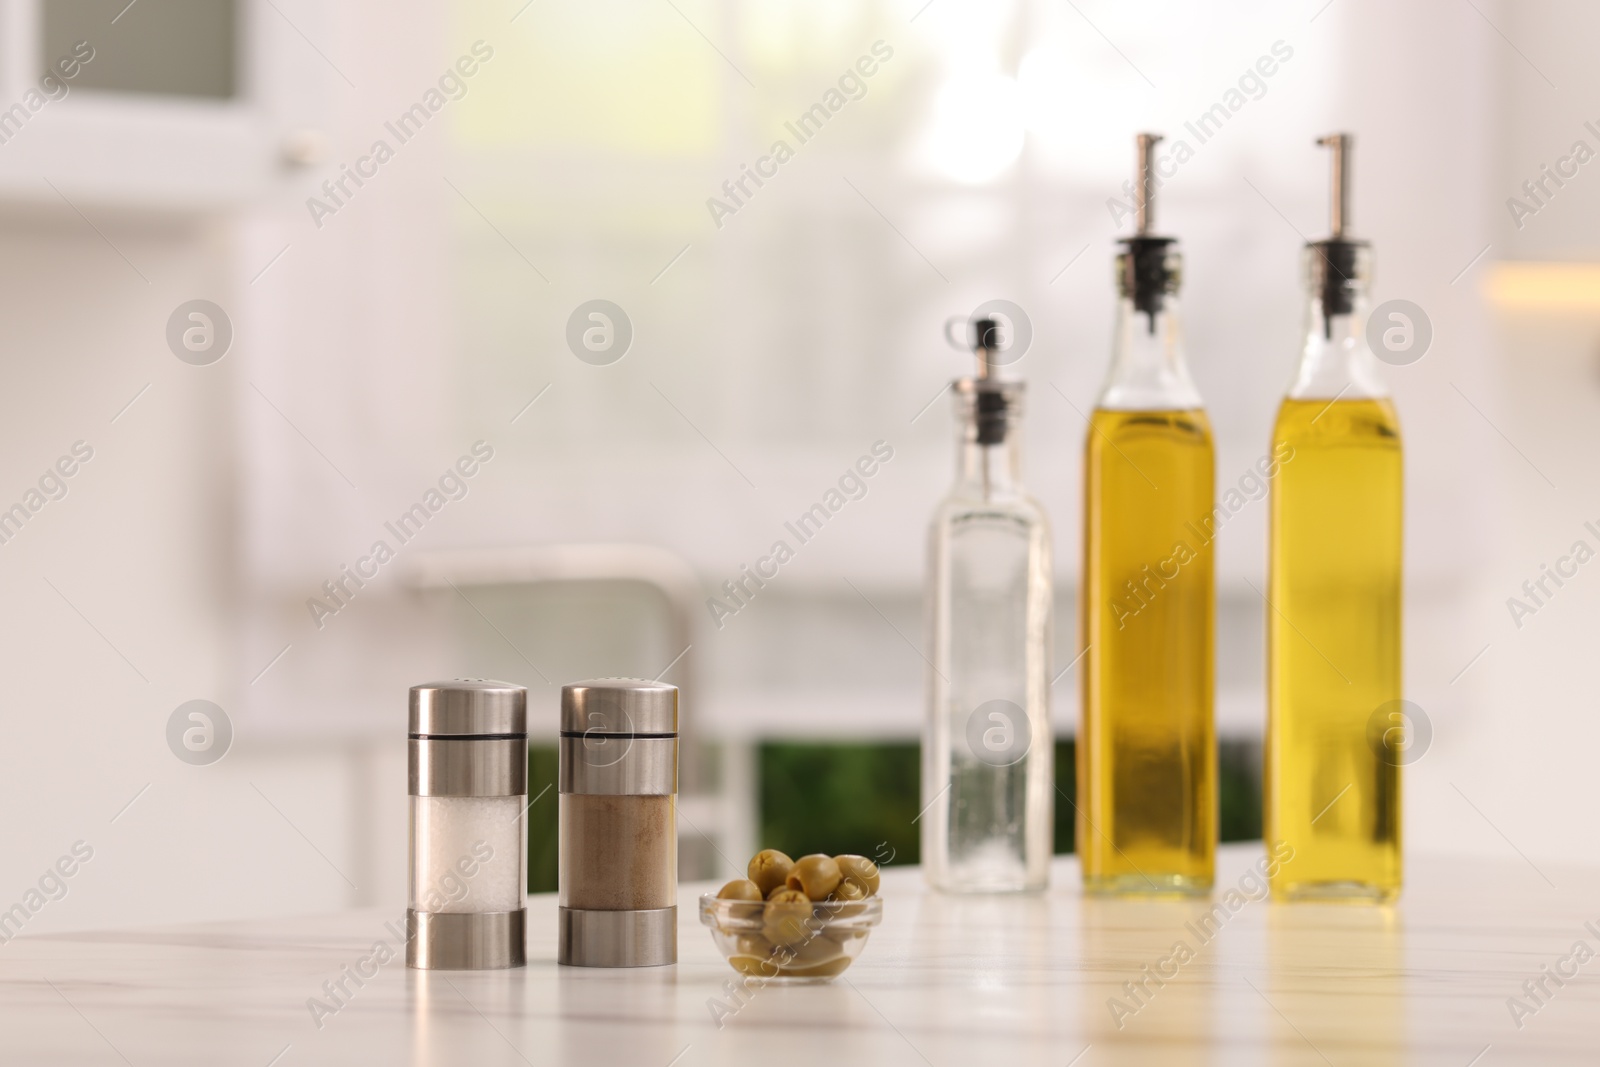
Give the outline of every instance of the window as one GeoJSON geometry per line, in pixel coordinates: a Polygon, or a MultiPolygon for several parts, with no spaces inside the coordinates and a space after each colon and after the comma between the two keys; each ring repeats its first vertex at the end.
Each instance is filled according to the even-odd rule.
{"type": "Polygon", "coordinates": [[[47,70],[58,57],[71,54],[75,43],[86,40],[95,48],[95,58],[74,80],[74,88],[111,92],[149,94],[227,100],[238,95],[238,4],[233,0],[85,0],[42,0],[40,65],[47,70]]]}

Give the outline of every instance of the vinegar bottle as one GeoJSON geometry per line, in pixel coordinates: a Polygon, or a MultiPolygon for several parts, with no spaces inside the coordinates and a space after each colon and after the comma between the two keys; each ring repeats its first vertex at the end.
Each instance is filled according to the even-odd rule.
{"type": "Polygon", "coordinates": [[[1400,768],[1387,725],[1401,695],[1402,451],[1398,419],[1364,336],[1370,261],[1368,245],[1347,237],[1350,135],[1338,133],[1317,142],[1332,149],[1331,237],[1307,245],[1304,258],[1308,305],[1303,356],[1276,420],[1272,447],[1281,464],[1271,492],[1265,833],[1268,845],[1294,850],[1270,881],[1275,899],[1392,900],[1401,885],[1400,768]]]}
{"type": "Polygon", "coordinates": [[[1053,739],[1048,708],[1053,593],[1049,527],[1043,509],[1025,492],[1020,479],[1020,428],[1024,390],[1022,383],[1000,381],[992,367],[999,329],[993,320],[977,321],[977,375],[953,382],[958,418],[956,483],[937,509],[930,528],[926,612],[931,652],[928,717],[923,743],[921,854],[926,878],[934,888],[952,892],[1036,891],[1046,887],[1053,844],[1053,739]]]}
{"type": "Polygon", "coordinates": [[[1119,293],[1111,367],[1087,434],[1084,475],[1084,560],[1080,611],[1081,715],[1077,746],[1077,845],[1087,892],[1178,895],[1205,894],[1213,884],[1217,815],[1214,714],[1213,441],[1208,419],[1186,366],[1177,306],[1181,261],[1174,238],[1152,236],[1154,179],[1150,156],[1158,135],[1139,134],[1135,236],[1124,239],[1116,262],[1119,293]]]}

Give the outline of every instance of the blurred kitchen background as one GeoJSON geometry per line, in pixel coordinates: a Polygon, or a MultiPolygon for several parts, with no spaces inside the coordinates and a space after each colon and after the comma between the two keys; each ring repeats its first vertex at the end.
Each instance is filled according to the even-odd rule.
{"type": "MultiPolygon", "coordinates": [[[[944,321],[1000,297],[1032,319],[1025,474],[1055,522],[1058,671],[1075,658],[1081,443],[1109,351],[1116,198],[1142,128],[1186,139],[1196,152],[1162,191],[1158,227],[1183,239],[1189,357],[1219,436],[1219,492],[1259,458],[1299,350],[1301,242],[1325,233],[1327,164],[1317,134],[1355,131],[1353,229],[1376,246],[1375,300],[1413,300],[1434,329],[1426,357],[1386,371],[1403,419],[1408,457],[1407,692],[1431,721],[1432,745],[1407,774],[1407,846],[1553,863],[1591,861],[1600,843],[1589,786],[1600,741],[1591,653],[1600,628],[1600,572],[1586,569],[1518,628],[1505,602],[1600,520],[1600,164],[1583,166],[1519,221],[1505,203],[1600,127],[1599,10],[1574,0],[1187,4],[1172,0],[588,0],[3,0],[0,27],[0,111],[0,506],[19,501],[77,440],[94,455],[0,550],[0,665],[4,677],[0,907],[81,838],[95,857],[28,930],[404,905],[406,687],[435,677],[491,676],[529,685],[536,744],[551,739],[560,683],[594,675],[662,676],[685,687],[685,872],[717,877],[761,844],[843,847],[914,861],[923,676],[920,588],[925,521],[953,473],[952,416],[941,386],[970,365],[941,338],[944,321]],[[716,625],[706,605],[879,440],[894,458],[745,608],[716,625]],[[194,698],[225,708],[235,737],[220,763],[191,767],[168,750],[167,719],[194,698]],[[227,355],[205,366],[179,361],[167,342],[169,316],[196,298],[222,307],[233,329],[227,355]],[[621,360],[596,366],[568,349],[568,317],[595,298],[624,308],[633,336],[621,360]],[[406,545],[385,530],[481,440],[493,456],[406,545]],[[787,129],[877,45],[876,73],[803,145],[787,129]],[[782,137],[797,151],[730,215],[706,205],[782,137]],[[43,72],[82,39],[94,49],[61,98],[26,105],[43,72]],[[323,592],[382,538],[398,553],[342,605],[323,592]],[[1222,102],[1243,99],[1204,145],[1183,128],[1222,102]],[[1277,52],[1272,76],[1240,79],[1277,52]],[[380,138],[393,157],[362,164],[380,138]]],[[[1218,700],[1228,836],[1257,835],[1266,506],[1256,501],[1227,525],[1219,548],[1218,700]]],[[[1066,670],[1052,692],[1062,785],[1069,796],[1077,675],[1066,670]]],[[[550,880],[553,789],[530,808],[535,885],[550,880]]],[[[533,793],[555,780],[550,752],[535,749],[533,793]]]]}

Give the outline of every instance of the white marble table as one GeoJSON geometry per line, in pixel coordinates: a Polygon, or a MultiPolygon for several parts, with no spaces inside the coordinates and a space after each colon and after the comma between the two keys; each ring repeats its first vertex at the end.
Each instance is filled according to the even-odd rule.
{"type": "MultiPolygon", "coordinates": [[[[734,977],[696,920],[696,887],[683,887],[679,965],[644,971],[579,971],[554,965],[555,903],[549,895],[530,898],[530,966],[494,973],[408,973],[401,959],[383,966],[318,1028],[306,1001],[393,935],[384,925],[401,917],[367,911],[324,917],[18,938],[0,947],[0,1064],[168,1065],[435,1064],[819,1065],[823,1064],[1040,1065],[1181,1064],[1241,1065],[1424,1064],[1442,1067],[1600,1063],[1600,960],[1561,962],[1579,940],[1600,953],[1600,873],[1533,867],[1513,855],[1503,863],[1411,857],[1407,893],[1396,907],[1282,906],[1250,901],[1200,927],[1202,904],[1089,901],[1078,896],[1076,864],[1058,860],[1054,889],[1037,899],[949,898],[925,894],[916,870],[893,870],[885,876],[886,917],[857,966],[828,985],[760,989],[718,1027],[708,1002],[725,1001],[724,982],[734,977]],[[1536,1005],[1521,983],[1541,977],[1541,965],[1580,971],[1536,1005]],[[1123,990],[1148,965],[1176,974],[1139,1003],[1123,990]],[[1107,1002],[1115,996],[1130,1009],[1117,1026],[1107,1002]],[[1514,1021],[1508,997],[1539,1009],[1514,1021]],[[1171,952],[1181,939],[1193,957],[1180,965],[1171,952]]],[[[1216,904],[1261,855],[1258,846],[1224,848],[1216,904]]]]}

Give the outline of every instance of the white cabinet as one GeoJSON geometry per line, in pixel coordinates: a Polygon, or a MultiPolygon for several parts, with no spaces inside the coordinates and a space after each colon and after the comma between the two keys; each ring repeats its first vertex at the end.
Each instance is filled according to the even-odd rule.
{"type": "Polygon", "coordinates": [[[270,191],[319,154],[318,117],[332,88],[344,89],[343,76],[314,42],[326,36],[333,10],[303,0],[0,0],[0,198],[12,202],[70,202],[178,212],[203,212],[236,205],[270,191]]]}

